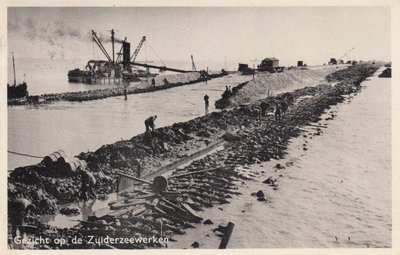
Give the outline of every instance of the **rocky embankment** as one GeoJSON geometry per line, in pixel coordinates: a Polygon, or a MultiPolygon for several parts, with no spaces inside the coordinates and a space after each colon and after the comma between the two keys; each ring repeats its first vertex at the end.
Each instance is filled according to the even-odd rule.
{"type": "MultiPolygon", "coordinates": [[[[75,92],[44,94],[36,96],[30,96],[25,100],[8,100],[8,105],[37,105],[50,103],[58,101],[64,101],[77,102],[94,100],[108,98],[106,97],[123,96],[125,93],[125,88],[123,86],[111,88],[91,90],[75,92]]],[[[155,85],[152,86],[150,81],[145,81],[127,88],[127,94],[134,94],[150,92],[167,89],[180,86],[192,84],[227,75],[226,71],[211,73],[207,75],[203,75],[199,72],[194,72],[182,74],[178,74],[159,76],[155,77],[155,85]]]]}
{"type": "MultiPolygon", "coordinates": [[[[136,190],[130,193],[115,205],[113,214],[101,219],[94,218],[68,230],[57,230],[58,235],[68,239],[74,236],[86,236],[90,234],[123,237],[161,235],[171,237],[175,234],[182,234],[187,227],[193,227],[191,223],[203,221],[195,213],[203,208],[222,203],[228,203],[231,196],[236,194],[238,182],[251,178],[239,166],[261,162],[284,157],[289,140],[301,134],[301,126],[320,120],[320,115],[331,106],[343,101],[343,96],[361,90],[360,83],[377,70],[379,66],[371,65],[356,65],[329,75],[327,79],[336,83],[303,88],[290,93],[294,99],[282,121],[275,121],[272,115],[259,120],[254,105],[237,107],[221,112],[216,112],[188,121],[157,129],[150,135],[141,134],[129,140],[103,146],[95,152],[81,153],[78,157],[87,161],[89,170],[98,178],[96,189],[99,194],[105,194],[115,190],[114,182],[117,176],[116,171],[121,171],[134,176],[144,175],[160,166],[184,156],[187,150],[191,151],[221,139],[227,130],[235,130],[237,139],[229,139],[224,149],[213,153],[201,159],[193,161],[190,165],[173,173],[174,178],[170,178],[168,191],[159,193],[153,191],[148,184],[138,185],[136,190]],[[213,169],[212,171],[195,174],[188,176],[183,174],[205,169],[213,169]],[[164,232],[160,232],[160,222],[165,226],[164,232]]],[[[37,204],[38,212],[44,213],[56,210],[58,202],[76,201],[80,186],[78,176],[54,177],[55,169],[48,169],[41,164],[16,169],[10,176],[8,182],[9,200],[18,197],[25,197],[37,204]]],[[[105,248],[129,248],[166,247],[160,243],[140,244],[125,243],[113,245],[99,245],[105,248]]],[[[99,246],[85,242],[79,246],[70,244],[67,248],[94,248],[99,246]]],[[[44,229],[49,227],[41,225],[41,234],[45,233],[44,229]]],[[[314,134],[318,135],[323,131],[319,131],[314,134]]]]}
{"type": "Polygon", "coordinates": [[[346,68],[347,66],[339,65],[341,66],[331,66],[309,67],[293,68],[280,73],[259,72],[253,80],[239,85],[233,88],[230,94],[229,92],[223,94],[221,99],[216,102],[216,108],[221,109],[230,106],[237,106],[245,104],[252,104],[261,99],[268,97],[274,93],[278,93],[289,90],[293,90],[305,87],[312,87],[321,84],[326,83],[326,77],[330,74],[346,68]]]}

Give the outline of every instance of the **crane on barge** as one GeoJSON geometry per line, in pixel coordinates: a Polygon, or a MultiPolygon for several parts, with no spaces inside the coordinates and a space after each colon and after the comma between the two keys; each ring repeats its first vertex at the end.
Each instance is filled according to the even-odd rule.
{"type": "Polygon", "coordinates": [[[122,40],[115,38],[115,33],[113,28],[111,31],[112,55],[109,54],[95,31],[92,29],[92,39],[102,52],[106,59],[107,60],[89,60],[84,70],[76,69],[68,71],[68,78],[70,82],[75,82],[92,83],[104,78],[113,79],[119,79],[121,78],[130,81],[136,81],[140,80],[139,77],[145,77],[154,76],[157,74],[153,74],[139,70],[132,71],[132,66],[139,66],[148,69],[157,69],[161,71],[168,71],[184,73],[191,72],[191,71],[163,66],[151,65],[147,63],[138,63],[136,60],[142,46],[146,40],[146,36],[144,35],[132,55],[130,55],[130,43],[128,42],[126,37],[122,40]],[[117,59],[115,60],[114,46],[115,42],[123,44],[120,50],[117,54],[117,59]]]}

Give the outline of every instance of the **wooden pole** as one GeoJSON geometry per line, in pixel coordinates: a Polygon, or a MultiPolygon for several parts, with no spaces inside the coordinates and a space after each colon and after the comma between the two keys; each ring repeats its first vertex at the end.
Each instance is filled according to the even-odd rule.
{"type": "Polygon", "coordinates": [[[112,55],[113,65],[115,62],[114,57],[115,59],[114,54],[115,56],[114,51],[114,31],[112,28],[111,32],[112,46],[112,55]]]}
{"type": "Polygon", "coordinates": [[[224,235],[225,234],[221,241],[220,246],[219,244],[219,249],[225,249],[227,246],[229,242],[230,237],[232,233],[234,226],[235,225],[231,222],[229,222],[227,227],[226,228],[224,235]]]}
{"type": "Polygon", "coordinates": [[[12,51],[12,56],[13,66],[14,80],[14,88],[16,85],[16,78],[15,69],[14,56],[12,51]]]}
{"type": "MultiPolygon", "coordinates": [[[[207,66],[207,76],[209,71],[208,67],[207,66]]],[[[206,83],[207,85],[207,80],[208,80],[206,76],[206,83]]]]}

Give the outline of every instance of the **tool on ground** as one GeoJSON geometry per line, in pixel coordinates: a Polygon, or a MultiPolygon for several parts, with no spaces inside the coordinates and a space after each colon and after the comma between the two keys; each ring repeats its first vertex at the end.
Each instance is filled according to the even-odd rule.
{"type": "Polygon", "coordinates": [[[163,176],[156,176],[153,180],[152,182],[127,174],[120,171],[116,171],[116,173],[127,178],[147,184],[151,186],[155,191],[160,193],[166,191],[168,186],[168,179],[177,178],[185,176],[190,175],[207,172],[210,171],[214,171],[224,169],[221,167],[215,167],[217,168],[206,169],[195,171],[185,173],[171,176],[167,178],[163,176]]]}

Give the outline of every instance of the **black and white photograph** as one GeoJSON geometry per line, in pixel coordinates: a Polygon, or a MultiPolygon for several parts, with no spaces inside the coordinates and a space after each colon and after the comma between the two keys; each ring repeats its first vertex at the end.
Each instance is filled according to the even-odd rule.
{"type": "Polygon", "coordinates": [[[398,45],[398,1],[361,1],[353,3],[302,5],[287,1],[260,1],[249,4],[237,1],[221,4],[203,1],[106,3],[60,2],[23,2],[3,1],[4,29],[0,43],[2,54],[2,133],[3,203],[7,250],[93,250],[116,249],[130,250],[155,249],[193,250],[242,249],[299,249],[315,248],[341,251],[352,248],[364,253],[372,250],[395,255],[396,225],[395,183],[397,179],[393,137],[395,128],[392,116],[397,116],[392,83],[392,60],[398,45]]]}

